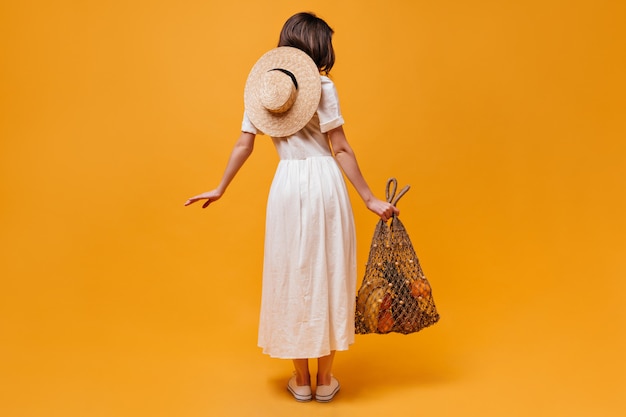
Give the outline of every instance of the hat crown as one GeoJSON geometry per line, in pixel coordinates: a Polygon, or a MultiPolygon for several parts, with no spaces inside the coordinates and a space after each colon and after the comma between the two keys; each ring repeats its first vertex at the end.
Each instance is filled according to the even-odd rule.
{"type": "Polygon", "coordinates": [[[293,79],[286,70],[276,70],[272,69],[263,74],[259,94],[259,100],[265,109],[272,113],[279,114],[288,111],[296,100],[297,90],[293,79]]]}

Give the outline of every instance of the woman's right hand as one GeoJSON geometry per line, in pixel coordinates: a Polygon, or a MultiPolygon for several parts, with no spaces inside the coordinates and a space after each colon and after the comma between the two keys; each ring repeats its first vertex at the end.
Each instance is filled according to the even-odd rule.
{"type": "Polygon", "coordinates": [[[207,200],[202,206],[202,208],[206,208],[213,202],[217,200],[222,197],[222,193],[215,189],[195,196],[190,198],[186,201],[184,205],[187,206],[201,200],[207,200]]]}
{"type": "Polygon", "coordinates": [[[366,203],[367,208],[379,216],[385,222],[395,215],[399,215],[399,210],[389,202],[375,198],[374,198],[366,203]]]}

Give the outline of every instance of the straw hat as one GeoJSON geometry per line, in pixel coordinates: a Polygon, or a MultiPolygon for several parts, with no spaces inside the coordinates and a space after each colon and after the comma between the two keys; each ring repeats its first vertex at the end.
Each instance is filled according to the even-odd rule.
{"type": "Polygon", "coordinates": [[[311,119],[317,110],[321,95],[321,81],[319,71],[313,60],[304,52],[296,48],[288,47],[279,47],[266,52],[254,65],[247,79],[244,94],[245,109],[249,119],[259,130],[273,137],[284,137],[292,135],[303,128],[311,119]]]}

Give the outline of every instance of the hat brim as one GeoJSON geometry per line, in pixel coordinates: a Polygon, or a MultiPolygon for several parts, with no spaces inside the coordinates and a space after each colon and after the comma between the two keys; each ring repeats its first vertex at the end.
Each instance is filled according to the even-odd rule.
{"type": "Polygon", "coordinates": [[[317,110],[321,96],[321,80],[319,71],[313,60],[304,52],[296,48],[290,47],[278,47],[267,52],[255,63],[248,76],[244,92],[244,98],[245,110],[248,117],[255,127],[264,133],[273,137],[285,137],[290,136],[302,129],[311,119],[317,110]],[[296,98],[290,109],[283,113],[278,114],[268,111],[261,103],[259,95],[262,77],[266,72],[277,68],[285,69],[293,73],[297,81],[298,86],[296,98]]]}

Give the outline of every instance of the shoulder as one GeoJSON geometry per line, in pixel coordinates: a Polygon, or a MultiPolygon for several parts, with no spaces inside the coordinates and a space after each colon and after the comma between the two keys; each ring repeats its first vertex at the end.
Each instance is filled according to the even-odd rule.
{"type": "Polygon", "coordinates": [[[331,100],[335,101],[338,100],[338,95],[337,90],[333,81],[329,77],[325,76],[321,76],[321,86],[322,100],[331,100]]]}
{"type": "Polygon", "coordinates": [[[321,97],[317,113],[319,117],[320,127],[323,134],[343,124],[344,122],[341,112],[336,88],[332,80],[325,76],[321,76],[321,84],[322,86],[321,97]]]}
{"type": "Polygon", "coordinates": [[[320,76],[321,80],[322,91],[329,89],[335,89],[335,86],[333,81],[327,76],[322,75],[320,76]]]}
{"type": "Polygon", "coordinates": [[[324,75],[320,75],[322,85],[327,84],[333,84],[333,82],[328,76],[324,75]]]}

